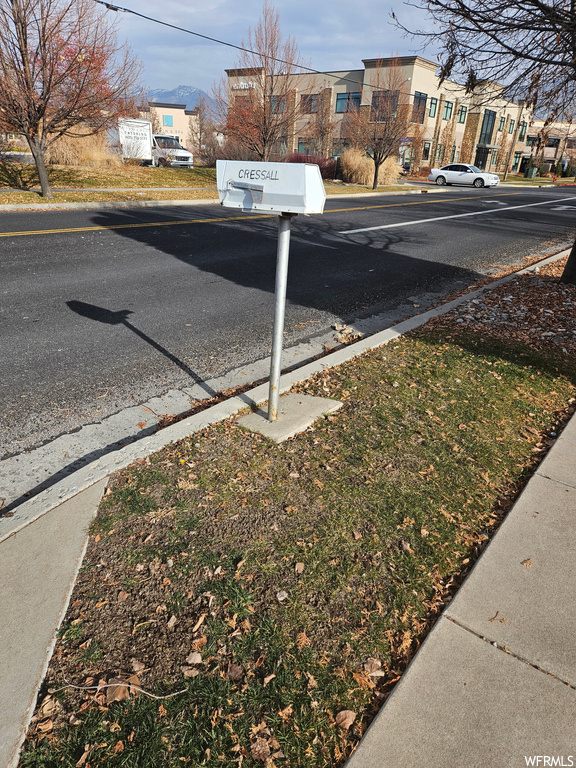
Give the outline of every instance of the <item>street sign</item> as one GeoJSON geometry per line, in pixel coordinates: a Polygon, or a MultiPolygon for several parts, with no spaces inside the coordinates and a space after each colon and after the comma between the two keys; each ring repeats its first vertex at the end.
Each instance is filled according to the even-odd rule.
{"type": "Polygon", "coordinates": [[[223,207],[239,208],[247,212],[262,212],[304,214],[319,214],[323,212],[326,195],[319,167],[313,164],[267,162],[222,161],[217,161],[217,185],[220,202],[223,207]]]}
{"type": "Polygon", "coordinates": [[[229,161],[217,161],[217,185],[220,202],[224,207],[239,208],[246,212],[267,212],[279,214],[279,226],[275,294],[275,304],[268,407],[268,420],[272,422],[278,419],[279,391],[285,309],[291,219],[297,214],[322,214],[325,202],[325,190],[318,165],[309,164],[229,161]]]}

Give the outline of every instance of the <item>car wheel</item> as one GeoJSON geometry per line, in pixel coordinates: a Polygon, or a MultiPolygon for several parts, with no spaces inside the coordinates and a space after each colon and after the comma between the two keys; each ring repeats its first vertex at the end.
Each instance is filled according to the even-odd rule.
{"type": "Polygon", "coordinates": [[[478,178],[474,180],[473,185],[473,186],[477,188],[481,188],[484,187],[484,183],[483,179],[479,178],[478,178]]]}
{"type": "Polygon", "coordinates": [[[158,159],[158,166],[163,167],[167,167],[168,163],[166,159],[167,158],[161,157],[159,158],[158,159]]]}
{"type": "Polygon", "coordinates": [[[435,183],[439,186],[445,185],[446,184],[446,180],[445,177],[442,176],[438,176],[435,181],[435,183]]]}

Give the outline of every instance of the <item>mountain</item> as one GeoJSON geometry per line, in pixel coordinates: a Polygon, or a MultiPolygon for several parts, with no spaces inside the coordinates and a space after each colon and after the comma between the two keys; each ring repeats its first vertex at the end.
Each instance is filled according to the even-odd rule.
{"type": "Polygon", "coordinates": [[[159,89],[147,90],[147,96],[150,101],[163,103],[186,104],[186,109],[191,110],[195,107],[199,97],[202,95],[210,106],[212,100],[210,96],[200,89],[192,86],[181,85],[171,90],[159,89]]]}

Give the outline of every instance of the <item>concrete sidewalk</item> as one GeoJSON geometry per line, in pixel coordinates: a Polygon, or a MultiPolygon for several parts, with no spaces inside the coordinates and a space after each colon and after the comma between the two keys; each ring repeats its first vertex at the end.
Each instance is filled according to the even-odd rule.
{"type": "Polygon", "coordinates": [[[19,749],[35,707],[37,694],[47,669],[55,643],[57,631],[65,615],[70,597],[87,546],[87,529],[97,510],[106,482],[103,479],[2,542],[0,562],[0,602],[1,608],[0,637],[0,768],[11,768],[18,763],[19,749]]]}
{"type": "Polygon", "coordinates": [[[448,606],[348,762],[345,768],[519,768],[527,765],[576,766],[576,418],[572,419],[537,471],[452,602],[448,606]]]}

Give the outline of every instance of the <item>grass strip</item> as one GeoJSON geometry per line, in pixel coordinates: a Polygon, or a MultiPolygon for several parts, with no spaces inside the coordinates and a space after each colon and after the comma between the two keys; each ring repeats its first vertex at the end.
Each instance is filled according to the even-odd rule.
{"type": "MultiPolygon", "coordinates": [[[[240,429],[234,418],[172,446],[116,475],[92,528],[88,550],[40,697],[20,766],[268,766],[342,766],[438,615],[497,527],[572,408],[576,379],[576,358],[543,339],[538,347],[518,335],[510,341],[496,320],[484,334],[481,327],[445,317],[412,334],[312,378],[300,391],[341,400],[344,408],[280,446],[240,429]],[[163,700],[136,693],[136,685],[146,690],[163,700]]],[[[562,299],[573,319],[574,289],[566,288],[562,299]]]]}
{"type": "Polygon", "coordinates": [[[52,198],[41,198],[37,193],[29,191],[0,192],[0,205],[34,204],[41,208],[52,207],[56,208],[63,203],[74,203],[85,202],[89,203],[106,202],[129,202],[181,200],[218,200],[218,194],[215,188],[183,190],[185,189],[147,191],[103,191],[95,192],[83,190],[62,192],[55,190],[52,198]]]}
{"type": "MultiPolygon", "coordinates": [[[[49,179],[53,188],[93,188],[126,187],[140,188],[155,187],[183,187],[216,186],[216,168],[197,167],[193,169],[179,168],[145,167],[126,164],[127,165],[98,167],[48,166],[49,179]]],[[[0,188],[15,188],[24,190],[36,188],[39,192],[39,184],[35,165],[13,162],[0,163],[0,188]]]]}

